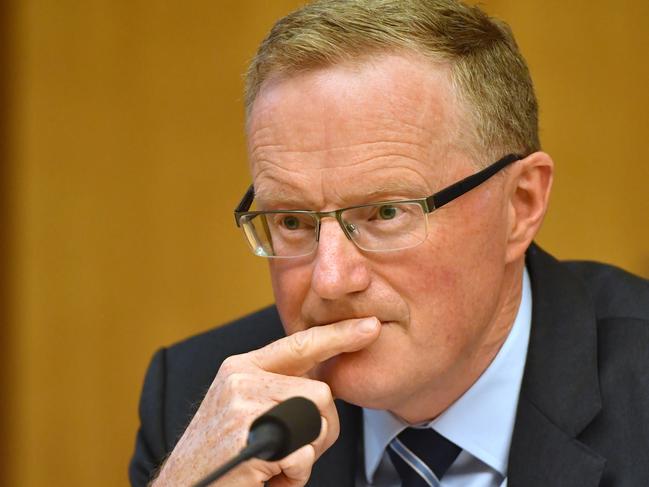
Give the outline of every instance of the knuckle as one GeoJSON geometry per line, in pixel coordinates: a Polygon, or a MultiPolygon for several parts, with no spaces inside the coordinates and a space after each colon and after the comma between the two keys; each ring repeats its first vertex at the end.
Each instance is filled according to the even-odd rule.
{"type": "Polygon", "coordinates": [[[288,344],[290,351],[294,354],[298,356],[306,355],[311,346],[313,339],[313,333],[311,329],[296,333],[290,336],[288,340],[288,344]]]}
{"type": "Polygon", "coordinates": [[[225,398],[227,402],[223,404],[219,404],[222,410],[226,410],[230,418],[234,420],[234,423],[238,428],[243,417],[244,419],[249,413],[249,405],[247,401],[240,396],[236,395],[232,395],[225,398]]]}
{"type": "Polygon", "coordinates": [[[248,374],[243,373],[239,372],[234,372],[229,374],[228,374],[224,381],[225,388],[234,391],[241,390],[245,388],[248,382],[248,374]]]}
{"type": "Polygon", "coordinates": [[[304,486],[309,479],[313,465],[317,458],[317,455],[313,446],[309,444],[299,449],[283,459],[279,461],[279,465],[284,474],[292,481],[291,485],[295,485],[304,486]]]}
{"type": "Polygon", "coordinates": [[[256,459],[252,459],[249,464],[249,465],[253,467],[253,473],[254,481],[249,484],[244,485],[272,485],[268,480],[282,473],[282,470],[279,464],[274,462],[268,462],[256,459]]]}
{"type": "Polygon", "coordinates": [[[323,405],[333,401],[333,396],[332,391],[330,387],[327,383],[319,381],[314,381],[314,389],[315,398],[318,404],[322,404],[323,405]]]}
{"type": "Polygon", "coordinates": [[[242,369],[241,356],[237,355],[233,355],[226,358],[222,363],[219,369],[219,373],[223,375],[230,375],[242,369]]]}

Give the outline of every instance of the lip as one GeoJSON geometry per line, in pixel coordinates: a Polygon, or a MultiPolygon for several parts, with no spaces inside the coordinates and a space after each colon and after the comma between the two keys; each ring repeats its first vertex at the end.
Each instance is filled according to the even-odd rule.
{"type": "MultiPolygon", "coordinates": [[[[381,328],[388,327],[394,327],[399,326],[400,321],[396,320],[379,320],[380,326],[381,328]]],[[[330,324],[336,323],[336,321],[330,321],[332,322],[322,323],[312,324],[306,327],[307,329],[319,326],[326,326],[330,324]]],[[[359,318],[346,318],[338,321],[344,321],[350,319],[361,319],[359,318]]]]}
{"type": "Polygon", "coordinates": [[[326,325],[348,320],[358,320],[370,318],[376,319],[383,325],[406,324],[409,320],[409,310],[405,303],[387,296],[382,300],[378,298],[371,300],[364,298],[357,301],[346,299],[327,301],[322,300],[305,302],[300,310],[299,316],[301,324],[308,327],[326,325]]]}
{"type": "MultiPolygon", "coordinates": [[[[358,320],[370,317],[376,317],[373,315],[364,315],[366,316],[350,317],[345,317],[337,319],[332,319],[327,321],[321,320],[323,321],[312,322],[311,326],[315,327],[316,326],[322,326],[348,320],[358,320]]],[[[382,326],[384,325],[395,324],[399,321],[398,320],[388,319],[383,319],[377,318],[382,326]]]]}

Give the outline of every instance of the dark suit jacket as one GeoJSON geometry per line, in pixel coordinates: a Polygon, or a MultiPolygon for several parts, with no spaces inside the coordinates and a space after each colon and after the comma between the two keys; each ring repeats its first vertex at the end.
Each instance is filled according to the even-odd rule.
{"type": "MultiPolygon", "coordinates": [[[[649,282],[609,266],[583,262],[561,263],[533,245],[528,251],[527,262],[532,284],[533,304],[531,336],[510,452],[508,478],[508,487],[538,487],[649,486],[649,282]]],[[[270,307],[233,323],[156,352],[147,373],[140,403],[141,424],[129,473],[133,486],[145,486],[152,473],[172,449],[193,415],[222,362],[227,356],[254,350],[284,335],[275,307],[270,307]]],[[[315,464],[308,485],[326,487],[353,486],[358,460],[359,442],[362,437],[361,408],[337,401],[341,424],[340,438],[315,464]]]]}

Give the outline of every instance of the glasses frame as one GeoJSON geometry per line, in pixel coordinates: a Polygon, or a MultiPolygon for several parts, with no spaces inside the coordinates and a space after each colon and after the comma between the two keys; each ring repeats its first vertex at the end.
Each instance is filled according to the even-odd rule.
{"type": "Polygon", "coordinates": [[[421,198],[383,201],[351,206],[329,211],[299,210],[273,210],[249,211],[254,199],[254,185],[249,187],[234,211],[235,223],[241,229],[241,219],[248,216],[285,213],[300,214],[306,214],[312,216],[316,223],[316,235],[314,248],[307,253],[294,256],[265,256],[269,258],[293,258],[308,255],[315,250],[319,241],[321,222],[323,218],[331,217],[336,219],[347,238],[362,250],[372,252],[384,252],[401,249],[378,250],[364,249],[355,242],[349,230],[342,219],[342,213],[352,209],[399,203],[418,204],[422,207],[425,215],[429,214],[470,191],[488,180],[503,169],[513,163],[524,158],[524,156],[513,154],[508,154],[494,163],[475,173],[452,184],[430,196],[421,198]]]}

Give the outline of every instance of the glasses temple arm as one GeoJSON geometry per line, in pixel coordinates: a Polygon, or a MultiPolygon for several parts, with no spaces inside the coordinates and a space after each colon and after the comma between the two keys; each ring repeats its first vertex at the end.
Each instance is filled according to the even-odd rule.
{"type": "Polygon", "coordinates": [[[239,222],[238,213],[248,211],[254,199],[254,186],[250,185],[248,189],[235,209],[234,214],[236,225],[239,226],[239,222]]]}
{"type": "Polygon", "coordinates": [[[430,211],[441,207],[453,200],[478,186],[490,178],[505,167],[522,158],[520,155],[513,154],[509,154],[493,164],[474,174],[465,178],[434,194],[426,199],[430,211]]]}

